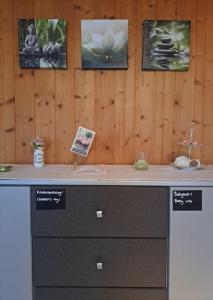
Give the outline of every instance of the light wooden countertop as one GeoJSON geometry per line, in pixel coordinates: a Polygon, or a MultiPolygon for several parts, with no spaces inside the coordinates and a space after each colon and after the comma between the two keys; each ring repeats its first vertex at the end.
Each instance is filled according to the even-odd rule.
{"type": "Polygon", "coordinates": [[[150,165],[148,170],[144,171],[140,170],[136,170],[130,165],[83,165],[75,167],[72,165],[47,165],[42,168],[36,168],[32,165],[13,165],[12,171],[0,173],[0,185],[82,185],[142,185],[150,186],[154,185],[161,186],[213,186],[213,165],[205,166],[200,170],[177,170],[169,165],[150,165]]]}

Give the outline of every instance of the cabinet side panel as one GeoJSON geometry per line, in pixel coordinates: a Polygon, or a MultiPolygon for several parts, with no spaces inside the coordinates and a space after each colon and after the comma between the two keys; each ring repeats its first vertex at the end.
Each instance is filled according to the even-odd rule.
{"type": "Polygon", "coordinates": [[[30,300],[32,299],[31,252],[30,221],[30,191],[28,187],[1,187],[0,190],[0,267],[0,299],[5,300],[30,300]]]}

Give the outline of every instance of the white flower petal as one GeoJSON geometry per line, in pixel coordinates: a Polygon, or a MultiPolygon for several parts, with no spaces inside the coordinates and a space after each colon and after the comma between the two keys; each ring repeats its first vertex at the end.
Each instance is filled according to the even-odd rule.
{"type": "Polygon", "coordinates": [[[103,43],[103,47],[107,50],[112,50],[112,49],[114,46],[115,41],[113,35],[109,33],[107,33],[104,37],[103,43]]]}
{"type": "Polygon", "coordinates": [[[92,43],[84,44],[81,46],[86,49],[92,53],[92,55],[97,56],[102,56],[104,54],[105,50],[102,48],[97,47],[97,45],[95,43],[91,42],[92,43]]]}
{"type": "Polygon", "coordinates": [[[123,39],[118,46],[113,48],[113,52],[117,53],[118,52],[124,47],[125,42],[123,39]]]}
{"type": "Polygon", "coordinates": [[[90,50],[93,48],[97,47],[97,45],[95,43],[91,42],[90,43],[84,44],[83,43],[82,47],[87,49],[90,50]]]}
{"type": "Polygon", "coordinates": [[[114,30],[113,32],[112,28],[108,28],[105,34],[105,36],[110,35],[114,36],[114,30]]]}
{"type": "Polygon", "coordinates": [[[92,48],[91,51],[93,55],[98,56],[103,56],[105,54],[105,50],[102,48],[94,47],[96,48],[92,48]]]}
{"type": "Polygon", "coordinates": [[[119,52],[123,47],[125,43],[124,31],[120,31],[122,32],[117,32],[119,33],[115,34],[114,39],[115,39],[115,43],[113,48],[114,52],[119,52]]]}
{"type": "Polygon", "coordinates": [[[122,31],[118,32],[118,33],[114,35],[115,42],[114,46],[115,48],[119,46],[118,45],[124,41],[124,31],[122,31]]]}
{"type": "Polygon", "coordinates": [[[98,47],[103,48],[103,38],[104,40],[103,35],[97,33],[93,33],[91,34],[92,40],[92,42],[96,44],[98,47]]]}

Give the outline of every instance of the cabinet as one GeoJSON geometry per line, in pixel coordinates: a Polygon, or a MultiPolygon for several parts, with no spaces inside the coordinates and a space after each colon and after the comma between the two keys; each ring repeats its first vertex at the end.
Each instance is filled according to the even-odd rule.
{"type": "Polygon", "coordinates": [[[31,221],[34,300],[129,300],[167,300],[168,214],[168,189],[164,187],[110,186],[55,186],[54,190],[64,191],[64,207],[59,209],[55,207],[38,209],[38,200],[42,202],[42,198],[37,196],[37,191],[50,191],[54,187],[46,186],[36,186],[31,188],[31,221]]]}

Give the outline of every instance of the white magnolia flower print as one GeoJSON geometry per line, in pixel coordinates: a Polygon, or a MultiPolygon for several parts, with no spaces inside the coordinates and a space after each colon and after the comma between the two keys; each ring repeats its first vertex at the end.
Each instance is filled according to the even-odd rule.
{"type": "Polygon", "coordinates": [[[112,58],[114,53],[117,53],[124,47],[125,43],[125,36],[124,31],[120,31],[120,32],[114,34],[112,30],[106,30],[108,31],[104,34],[96,33],[91,33],[91,41],[85,44],[83,44],[83,47],[90,51],[94,56],[102,58],[107,62],[110,62],[112,58]]]}

